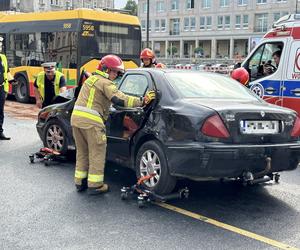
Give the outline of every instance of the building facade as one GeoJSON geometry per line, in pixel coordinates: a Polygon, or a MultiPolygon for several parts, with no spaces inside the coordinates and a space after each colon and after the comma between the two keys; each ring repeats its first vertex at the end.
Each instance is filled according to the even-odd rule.
{"type": "Polygon", "coordinates": [[[114,0],[10,0],[10,10],[13,10],[21,12],[28,12],[49,11],[53,11],[70,9],[83,8],[90,8],[94,9],[99,8],[104,8],[113,9],[114,7],[114,0]]]}
{"type": "MultiPolygon", "coordinates": [[[[296,1],[292,0],[150,0],[149,9],[150,16],[149,21],[149,42],[148,46],[154,50],[158,57],[168,59],[172,58],[189,59],[193,58],[218,59],[231,59],[240,62],[259,41],[267,30],[271,27],[274,21],[287,14],[296,12],[296,1]]],[[[146,42],[147,18],[147,0],[139,0],[138,5],[138,15],[141,22],[142,32],[143,47],[147,46],[146,42]]]]}

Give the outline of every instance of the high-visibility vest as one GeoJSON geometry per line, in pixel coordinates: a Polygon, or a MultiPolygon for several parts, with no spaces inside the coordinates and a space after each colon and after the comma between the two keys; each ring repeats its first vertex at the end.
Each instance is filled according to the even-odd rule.
{"type": "Polygon", "coordinates": [[[4,70],[3,74],[4,80],[4,91],[7,92],[8,92],[9,88],[8,79],[7,70],[8,72],[8,65],[6,56],[4,54],[0,54],[1,59],[3,66],[4,70]]]}
{"type": "MultiPolygon", "coordinates": [[[[37,84],[39,92],[43,100],[44,100],[45,96],[45,72],[40,72],[37,77],[37,84]]],[[[60,80],[63,75],[61,72],[57,71],[55,71],[55,76],[54,87],[55,95],[59,95],[60,91],[60,87],[59,86],[60,80]]]]}

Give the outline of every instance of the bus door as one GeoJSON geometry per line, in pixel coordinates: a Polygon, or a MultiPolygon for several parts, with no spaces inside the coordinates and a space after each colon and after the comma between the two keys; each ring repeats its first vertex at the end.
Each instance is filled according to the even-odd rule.
{"type": "Polygon", "coordinates": [[[243,64],[242,66],[248,70],[250,77],[250,89],[254,92],[259,96],[265,99],[267,102],[281,106],[283,105],[283,82],[282,80],[284,64],[282,61],[275,61],[275,54],[283,54],[285,50],[286,38],[278,40],[274,40],[272,41],[269,39],[261,44],[243,64]]]}
{"type": "Polygon", "coordinates": [[[290,50],[288,54],[288,57],[286,62],[287,68],[285,71],[284,77],[285,77],[284,83],[283,100],[283,106],[289,108],[296,110],[300,115],[300,41],[293,41],[291,44],[290,50]]]}

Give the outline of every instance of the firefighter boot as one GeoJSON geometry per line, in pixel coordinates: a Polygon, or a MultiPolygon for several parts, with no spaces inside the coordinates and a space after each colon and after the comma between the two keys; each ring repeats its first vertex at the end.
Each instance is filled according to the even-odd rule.
{"type": "Polygon", "coordinates": [[[94,188],[90,187],[89,187],[87,191],[89,195],[96,195],[108,192],[109,188],[107,184],[103,184],[102,186],[94,188]]]}
{"type": "Polygon", "coordinates": [[[87,189],[88,188],[87,183],[87,178],[84,178],[83,180],[82,178],[81,185],[75,184],[77,191],[77,192],[81,192],[87,189]]]}

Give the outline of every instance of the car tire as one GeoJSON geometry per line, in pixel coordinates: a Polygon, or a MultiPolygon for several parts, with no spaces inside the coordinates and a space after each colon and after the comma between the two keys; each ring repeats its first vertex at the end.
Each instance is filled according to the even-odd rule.
{"type": "Polygon", "coordinates": [[[153,171],[157,174],[149,180],[144,182],[143,185],[148,189],[155,192],[155,193],[163,195],[172,192],[176,184],[176,178],[170,175],[168,168],[167,159],[161,146],[158,141],[148,141],[141,146],[138,151],[136,158],[136,174],[138,178],[148,175],[153,171]]]}
{"type": "Polygon", "coordinates": [[[44,146],[55,150],[61,153],[62,154],[66,154],[68,150],[68,139],[66,130],[63,123],[57,119],[51,119],[47,124],[45,128],[44,133],[43,142],[44,146]]]}
{"type": "Polygon", "coordinates": [[[16,77],[16,81],[18,82],[16,86],[14,86],[14,91],[15,97],[18,102],[24,103],[28,103],[30,100],[29,89],[29,85],[25,77],[20,75],[16,77]]]}

